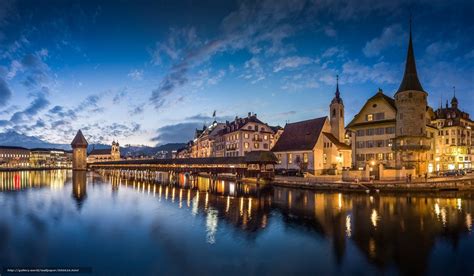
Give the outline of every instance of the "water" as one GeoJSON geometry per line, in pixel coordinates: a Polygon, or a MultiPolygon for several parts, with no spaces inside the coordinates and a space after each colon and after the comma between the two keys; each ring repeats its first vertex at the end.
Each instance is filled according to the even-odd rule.
{"type": "Polygon", "coordinates": [[[212,181],[201,177],[192,181],[187,177],[181,176],[177,185],[156,185],[151,183],[107,177],[92,173],[73,175],[70,171],[0,172],[0,266],[91,267],[95,274],[131,275],[166,274],[214,274],[264,274],[271,275],[294,274],[394,274],[472,275],[474,271],[474,241],[472,230],[474,207],[472,193],[422,194],[382,194],[378,195],[333,193],[326,193],[284,188],[260,190],[252,185],[239,185],[226,181],[212,181]]]}

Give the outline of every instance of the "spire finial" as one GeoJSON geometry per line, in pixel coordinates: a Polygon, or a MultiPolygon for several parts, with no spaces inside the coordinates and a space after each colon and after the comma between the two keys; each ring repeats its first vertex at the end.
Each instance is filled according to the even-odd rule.
{"type": "Polygon", "coordinates": [[[453,86],[453,93],[454,99],[456,97],[456,93],[455,86],[453,86]]]}
{"type": "Polygon", "coordinates": [[[339,86],[338,82],[339,84],[339,75],[336,75],[336,98],[340,99],[338,98],[340,98],[339,86]]]}

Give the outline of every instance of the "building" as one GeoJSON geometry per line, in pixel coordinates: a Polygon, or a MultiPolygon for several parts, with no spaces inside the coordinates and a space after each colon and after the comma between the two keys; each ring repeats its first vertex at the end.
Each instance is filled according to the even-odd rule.
{"type": "Polygon", "coordinates": [[[72,167],[74,171],[80,171],[87,170],[87,150],[88,142],[87,142],[80,129],[71,143],[71,147],[73,148],[72,167]]]}
{"type": "Polygon", "coordinates": [[[30,150],[22,147],[8,146],[0,146],[0,166],[3,167],[13,168],[20,167],[28,167],[29,165],[30,150]]]}
{"type": "Polygon", "coordinates": [[[350,133],[353,155],[353,165],[355,169],[364,170],[368,169],[375,178],[385,178],[379,174],[380,168],[386,172],[390,169],[391,178],[398,179],[409,174],[420,176],[446,170],[470,168],[471,164],[472,144],[473,140],[472,131],[473,124],[467,113],[461,111],[458,107],[458,101],[454,95],[450,107],[440,108],[435,111],[427,105],[428,93],[424,90],[418,77],[413,47],[411,27],[410,32],[404,74],[400,85],[393,98],[384,94],[381,89],[372,97],[368,99],[361,109],[345,129],[350,133]]]}
{"type": "Polygon", "coordinates": [[[30,152],[29,162],[31,167],[39,168],[43,167],[50,168],[54,167],[55,168],[70,168],[72,165],[72,152],[60,149],[36,148],[32,148],[30,152]]]}
{"type": "Polygon", "coordinates": [[[249,112],[247,117],[241,118],[235,116],[235,120],[222,123],[215,121],[210,125],[201,129],[196,129],[194,140],[189,142],[185,148],[181,149],[177,152],[177,158],[195,158],[218,157],[222,157],[243,156],[247,153],[253,151],[269,151],[282,131],[281,127],[273,127],[261,121],[257,118],[257,114],[252,114],[249,112]]]}
{"type": "Polygon", "coordinates": [[[446,101],[445,109],[441,106],[434,112],[435,118],[432,122],[434,126],[436,126],[438,132],[437,138],[435,143],[436,147],[435,152],[435,171],[442,171],[458,169],[472,169],[472,148],[474,141],[474,134],[472,130],[474,126],[474,122],[470,118],[469,114],[460,110],[458,106],[458,101],[455,95],[454,95],[451,101],[451,107],[448,106],[448,102],[446,101]]]}
{"type": "Polygon", "coordinates": [[[87,161],[88,163],[92,163],[106,161],[111,161],[120,160],[120,146],[118,142],[113,141],[111,147],[112,148],[104,149],[94,149],[90,152],[89,153],[87,157],[87,161]]]}
{"type": "Polygon", "coordinates": [[[279,161],[275,169],[282,170],[296,170],[308,172],[314,175],[329,174],[336,174],[343,169],[351,166],[351,150],[350,146],[344,143],[345,138],[344,123],[344,106],[337,83],[335,95],[329,107],[330,117],[323,117],[309,120],[286,124],[281,135],[272,150],[276,155],[279,161]]]}
{"type": "Polygon", "coordinates": [[[257,118],[257,114],[252,114],[249,112],[247,117],[243,118],[236,117],[235,120],[226,122],[224,128],[219,133],[220,138],[215,144],[216,150],[219,154],[227,157],[236,156],[243,156],[247,153],[253,151],[270,151],[271,144],[273,144],[275,139],[274,132],[270,126],[264,123],[257,118]]]}

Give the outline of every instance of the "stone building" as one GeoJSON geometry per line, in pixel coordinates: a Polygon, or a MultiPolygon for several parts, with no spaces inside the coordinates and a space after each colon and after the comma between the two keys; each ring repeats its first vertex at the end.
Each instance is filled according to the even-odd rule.
{"type": "Polygon", "coordinates": [[[393,98],[384,94],[381,89],[367,101],[346,128],[350,135],[353,153],[353,168],[361,170],[369,170],[375,178],[388,178],[379,174],[381,167],[385,173],[392,169],[391,173],[393,178],[407,177],[402,171],[409,170],[413,176],[420,176],[441,171],[456,169],[470,168],[471,162],[472,133],[471,129],[473,125],[468,114],[458,109],[458,100],[454,96],[450,107],[440,108],[435,111],[427,103],[428,94],[423,88],[417,74],[412,38],[411,27],[410,32],[404,74],[400,85],[393,98]]]}
{"type": "Polygon", "coordinates": [[[22,147],[8,146],[0,146],[0,166],[3,167],[12,167],[10,168],[19,167],[27,167],[29,166],[29,162],[30,150],[22,147]]]}
{"type": "Polygon", "coordinates": [[[472,148],[474,141],[474,133],[472,130],[474,127],[474,123],[470,118],[469,114],[460,110],[458,105],[458,101],[455,95],[454,95],[451,101],[451,105],[449,108],[447,100],[444,109],[441,105],[434,113],[436,118],[431,122],[436,126],[438,133],[436,141],[435,166],[434,170],[438,171],[442,171],[458,169],[472,169],[472,157],[473,153],[472,148]]]}
{"type": "Polygon", "coordinates": [[[253,151],[269,151],[271,147],[275,144],[276,139],[282,132],[281,127],[273,127],[259,120],[255,114],[248,113],[248,116],[243,118],[236,117],[235,120],[222,123],[215,121],[208,127],[205,126],[201,129],[196,129],[194,140],[189,142],[186,148],[180,150],[177,154],[178,158],[184,158],[188,157],[193,158],[243,156],[247,153],[253,151]]]}
{"type": "Polygon", "coordinates": [[[111,147],[112,148],[104,149],[94,149],[88,154],[87,161],[89,163],[108,161],[120,160],[120,146],[118,142],[113,141],[111,147]]]}
{"type": "Polygon", "coordinates": [[[286,124],[281,135],[272,150],[276,155],[279,161],[275,169],[282,170],[298,170],[307,172],[314,175],[329,174],[336,174],[343,169],[351,166],[351,150],[350,146],[344,143],[345,138],[344,121],[344,106],[337,83],[335,95],[331,102],[329,109],[330,118],[324,117],[292,123],[286,124]]]}
{"type": "Polygon", "coordinates": [[[71,146],[73,150],[72,165],[73,170],[78,171],[88,170],[87,169],[87,150],[88,142],[87,142],[80,129],[71,143],[71,146]]]}

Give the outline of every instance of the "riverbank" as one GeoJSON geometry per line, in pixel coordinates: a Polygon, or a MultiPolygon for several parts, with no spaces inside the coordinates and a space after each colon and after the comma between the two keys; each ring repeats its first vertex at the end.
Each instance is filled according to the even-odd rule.
{"type": "Polygon", "coordinates": [[[470,175],[470,176],[446,178],[422,180],[408,183],[400,181],[368,182],[354,182],[323,180],[320,178],[308,178],[298,177],[276,176],[272,184],[276,186],[317,190],[346,191],[373,192],[426,192],[449,191],[453,191],[474,190],[474,176],[470,175]]]}
{"type": "Polygon", "coordinates": [[[4,168],[0,167],[0,172],[5,171],[5,172],[22,171],[40,171],[45,170],[43,171],[58,170],[70,170],[73,168],[69,167],[50,167],[34,168],[30,167],[16,168],[4,168]]]}

